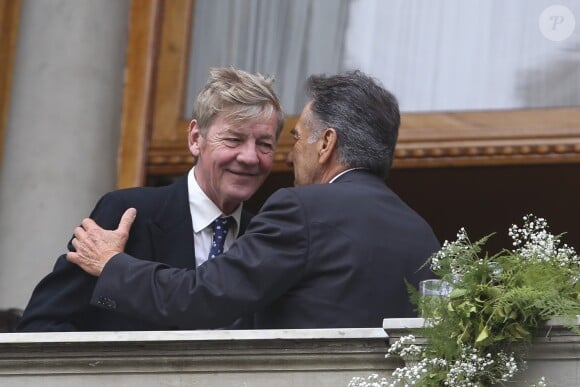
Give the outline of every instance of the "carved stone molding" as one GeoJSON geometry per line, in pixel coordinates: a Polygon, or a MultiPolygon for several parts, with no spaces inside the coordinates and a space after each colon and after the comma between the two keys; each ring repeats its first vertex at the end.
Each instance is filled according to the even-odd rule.
{"type": "Polygon", "coordinates": [[[397,366],[401,365],[400,361],[385,359],[388,337],[382,328],[350,328],[342,329],[256,330],[244,330],[120,332],[63,332],[41,333],[8,333],[0,336],[0,385],[82,386],[184,386],[215,386],[232,387],[244,385],[262,387],[270,386],[293,387],[346,386],[353,376],[365,376],[376,373],[387,378],[397,366]]]}
{"type": "MultiPolygon", "coordinates": [[[[395,154],[394,168],[421,168],[428,167],[510,165],[568,163],[580,163],[580,108],[552,108],[544,109],[501,111],[412,114],[403,114],[398,144],[395,154]]],[[[194,160],[187,149],[185,136],[177,141],[153,142],[149,148],[148,165],[147,170],[149,175],[181,174],[191,167],[194,160]]],[[[296,117],[289,119],[279,141],[275,157],[274,172],[292,172],[285,162],[288,154],[292,149],[293,141],[288,130],[295,124],[296,117]]]]}
{"type": "Polygon", "coordinates": [[[443,113],[445,114],[412,114],[404,115],[398,146],[395,155],[395,167],[483,166],[494,165],[571,163],[580,162],[580,108],[551,108],[545,109],[443,113]]]}

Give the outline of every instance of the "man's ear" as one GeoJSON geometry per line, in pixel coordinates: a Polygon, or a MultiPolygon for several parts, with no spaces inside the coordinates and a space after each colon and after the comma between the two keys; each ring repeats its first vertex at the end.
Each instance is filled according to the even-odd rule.
{"type": "Polygon", "coordinates": [[[188,129],[188,146],[191,153],[195,159],[199,154],[200,150],[199,143],[201,136],[198,123],[195,119],[190,121],[188,129]]]}
{"type": "Polygon", "coordinates": [[[319,163],[324,164],[331,160],[332,156],[335,154],[335,150],[338,145],[338,138],[336,130],[333,128],[326,128],[321,135],[318,144],[319,163]]]}

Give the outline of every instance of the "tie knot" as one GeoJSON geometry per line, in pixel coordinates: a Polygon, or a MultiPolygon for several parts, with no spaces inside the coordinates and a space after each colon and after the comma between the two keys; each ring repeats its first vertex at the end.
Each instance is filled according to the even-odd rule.
{"type": "Polygon", "coordinates": [[[212,227],[213,231],[218,233],[223,232],[227,233],[231,224],[234,218],[230,217],[221,216],[217,218],[212,222],[212,227]]]}

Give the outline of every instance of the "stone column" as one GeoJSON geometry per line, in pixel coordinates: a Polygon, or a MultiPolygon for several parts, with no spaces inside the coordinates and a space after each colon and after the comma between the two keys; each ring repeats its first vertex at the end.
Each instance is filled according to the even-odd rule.
{"type": "Polygon", "coordinates": [[[14,67],[11,105],[7,128],[0,186],[0,308],[13,307],[24,308],[36,283],[51,270],[57,256],[63,253],[74,228],[90,211],[100,195],[115,188],[117,147],[120,128],[123,74],[128,32],[129,0],[23,0],[18,44],[14,67]]]}

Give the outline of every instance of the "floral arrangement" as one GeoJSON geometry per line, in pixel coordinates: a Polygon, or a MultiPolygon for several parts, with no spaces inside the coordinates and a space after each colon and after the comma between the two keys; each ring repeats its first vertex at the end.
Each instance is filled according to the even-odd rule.
{"type": "MultiPolygon", "coordinates": [[[[389,348],[387,357],[399,356],[405,360],[407,366],[394,370],[391,382],[372,374],[367,380],[353,377],[349,387],[410,385],[419,386],[485,386],[511,381],[525,365],[523,357],[537,330],[542,323],[556,316],[575,321],[580,312],[580,258],[573,248],[561,243],[561,236],[549,233],[547,220],[527,214],[522,227],[512,225],[508,231],[514,246],[491,256],[482,250],[490,235],[472,243],[464,228],[458,232],[456,241],[446,241],[440,250],[427,261],[433,272],[441,278],[441,296],[427,296],[410,286],[411,297],[425,320],[425,326],[421,332],[426,339],[426,345],[417,345],[414,336],[405,336],[389,348]]],[[[543,377],[535,386],[545,386],[546,382],[543,377]]],[[[569,328],[578,332],[578,327],[571,322],[569,328]]]]}

